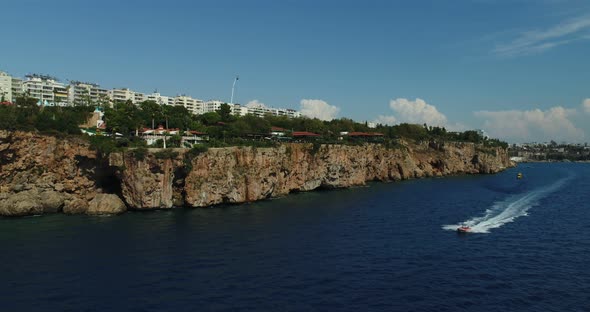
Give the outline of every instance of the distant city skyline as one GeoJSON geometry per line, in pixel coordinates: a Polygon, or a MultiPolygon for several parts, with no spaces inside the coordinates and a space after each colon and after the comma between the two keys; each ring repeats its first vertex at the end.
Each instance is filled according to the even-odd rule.
{"type": "Polygon", "coordinates": [[[344,117],[359,121],[389,123],[410,122],[444,126],[451,130],[483,129],[491,136],[511,142],[590,141],[590,61],[590,2],[578,0],[489,0],[392,2],[379,0],[330,2],[305,0],[294,2],[261,0],[245,1],[165,1],[119,2],[110,0],[98,2],[25,0],[5,3],[3,47],[0,51],[0,70],[19,77],[29,73],[43,73],[66,79],[95,82],[108,89],[125,87],[147,93],[156,89],[164,95],[186,94],[197,98],[229,101],[235,76],[241,76],[235,88],[234,103],[291,108],[325,120],[344,117]]]}

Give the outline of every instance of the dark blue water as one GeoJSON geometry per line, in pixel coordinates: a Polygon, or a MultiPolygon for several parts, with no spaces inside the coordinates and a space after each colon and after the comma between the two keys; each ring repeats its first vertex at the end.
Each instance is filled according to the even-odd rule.
{"type": "Polygon", "coordinates": [[[497,175],[417,180],[336,191],[304,193],[260,203],[205,209],[184,209],[144,213],[130,213],[114,217],[67,216],[62,215],[0,220],[0,311],[379,311],[588,311],[590,307],[590,164],[525,164],[497,175]],[[464,222],[485,233],[460,235],[443,227],[464,222]],[[526,177],[519,182],[514,177],[519,170],[526,177]]]}

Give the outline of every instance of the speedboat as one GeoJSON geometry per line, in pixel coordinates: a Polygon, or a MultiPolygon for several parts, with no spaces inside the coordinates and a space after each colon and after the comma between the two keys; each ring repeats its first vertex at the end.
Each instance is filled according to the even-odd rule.
{"type": "Polygon", "coordinates": [[[472,229],[468,226],[465,225],[458,227],[457,230],[458,233],[469,233],[471,230],[472,229]]]}
{"type": "Polygon", "coordinates": [[[519,172],[517,175],[517,179],[522,179],[523,176],[522,173],[519,172]]]}

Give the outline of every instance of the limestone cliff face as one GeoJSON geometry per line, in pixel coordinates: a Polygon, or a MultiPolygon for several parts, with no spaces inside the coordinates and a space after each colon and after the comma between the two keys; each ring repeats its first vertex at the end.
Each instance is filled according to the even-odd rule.
{"type": "Polygon", "coordinates": [[[103,191],[100,182],[104,170],[97,170],[100,165],[95,152],[90,149],[88,143],[82,139],[60,138],[28,132],[12,131],[0,131],[0,215],[9,216],[15,216],[39,214],[51,212],[86,213],[89,207],[88,203],[103,191]]]}
{"type": "Polygon", "coordinates": [[[129,155],[112,155],[111,164],[125,169],[120,172],[122,192],[128,205],[137,209],[169,208],[181,205],[200,207],[223,203],[243,203],[283,195],[296,191],[307,191],[319,188],[340,188],[364,184],[368,181],[388,181],[455,174],[495,173],[513,165],[502,148],[486,149],[470,143],[439,143],[409,144],[402,141],[399,147],[391,149],[377,144],[367,144],[360,146],[296,144],[286,144],[276,148],[258,148],[246,147],[214,148],[189,160],[181,149],[176,159],[157,159],[151,155],[140,162],[129,155]]]}
{"type": "Polygon", "coordinates": [[[340,188],[364,184],[368,181],[388,181],[454,174],[494,173],[513,165],[502,148],[488,149],[468,143],[434,143],[413,144],[402,142],[396,148],[388,148],[378,144],[367,144],[359,146],[299,144],[287,144],[274,148],[233,147],[229,148],[214,148],[195,156],[182,149],[178,149],[164,157],[154,148],[141,160],[129,152],[112,153],[107,162],[97,156],[85,140],[78,138],[62,138],[25,132],[0,131],[0,216],[17,216],[61,212],[69,214],[116,214],[131,209],[158,209],[179,206],[203,207],[223,203],[242,203],[283,195],[296,191],[308,191],[320,188],[340,188]]]}
{"type": "MultiPolygon", "coordinates": [[[[181,171],[183,167],[182,159],[156,159],[153,154],[148,155],[144,160],[136,160],[130,153],[116,153],[110,155],[110,164],[124,169],[118,171],[121,182],[122,194],[127,203],[133,208],[138,209],[171,208],[174,204],[174,191],[182,191],[177,187],[173,189],[173,181],[176,176],[182,176],[181,171]]],[[[182,201],[176,203],[182,206],[182,201]]]]}

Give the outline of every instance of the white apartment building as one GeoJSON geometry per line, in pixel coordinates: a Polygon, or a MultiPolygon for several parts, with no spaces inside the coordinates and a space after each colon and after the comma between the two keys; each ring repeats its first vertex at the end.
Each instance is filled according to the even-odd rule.
{"type": "Polygon", "coordinates": [[[69,88],[69,101],[71,105],[76,106],[81,106],[100,105],[102,106],[110,104],[110,99],[108,90],[100,87],[98,84],[92,83],[75,81],[71,81],[69,88]]]}
{"type": "MultiPolygon", "coordinates": [[[[136,105],[148,100],[152,100],[160,105],[183,106],[191,113],[196,115],[219,110],[222,104],[227,103],[217,100],[204,101],[184,95],[172,97],[162,95],[156,91],[150,95],[124,88],[115,88],[111,90],[105,89],[94,83],[71,81],[69,86],[62,84],[55,78],[45,75],[27,75],[25,80],[14,77],[0,71],[0,96],[4,95],[6,101],[15,101],[16,97],[26,92],[32,97],[38,99],[40,104],[52,106],[100,105],[110,105],[115,101],[130,101],[136,105]]],[[[232,114],[239,116],[251,114],[261,117],[267,114],[276,116],[301,117],[300,113],[292,109],[272,108],[262,105],[251,107],[246,107],[233,103],[229,104],[232,114]]]]}
{"type": "Polygon", "coordinates": [[[275,108],[267,107],[263,105],[255,105],[253,106],[247,107],[248,113],[260,117],[262,117],[268,114],[275,116],[286,116],[292,118],[301,117],[300,113],[293,109],[275,108]]]}
{"type": "Polygon", "coordinates": [[[210,101],[206,101],[203,106],[203,113],[214,112],[220,109],[221,105],[226,103],[218,100],[208,100],[210,101]]]}
{"type": "Polygon", "coordinates": [[[6,73],[0,71],[0,101],[12,101],[12,77],[6,73]]]}
{"type": "Polygon", "coordinates": [[[174,105],[177,106],[182,106],[186,108],[189,112],[195,115],[202,114],[204,111],[204,103],[203,101],[199,99],[195,99],[191,97],[183,95],[179,96],[174,97],[174,105]]]}
{"type": "Polygon", "coordinates": [[[160,105],[169,105],[173,106],[175,102],[174,98],[166,96],[161,95],[160,93],[155,92],[147,96],[147,100],[153,101],[159,104],[160,105]]]}
{"type": "Polygon", "coordinates": [[[11,86],[12,98],[12,102],[15,102],[17,97],[23,95],[24,91],[23,80],[19,78],[13,77],[12,76],[11,86]]]}
{"type": "Polygon", "coordinates": [[[233,106],[232,113],[237,116],[244,116],[248,114],[248,108],[240,105],[241,104],[234,104],[233,106]]]}
{"type": "Polygon", "coordinates": [[[129,101],[129,99],[132,103],[137,104],[135,101],[135,92],[127,88],[122,88],[118,89],[116,88],[109,91],[109,96],[111,100],[111,101],[124,102],[129,101]]]}
{"type": "Polygon", "coordinates": [[[144,94],[139,92],[135,92],[134,95],[134,101],[133,103],[137,105],[142,102],[147,100],[147,96],[144,94]]]}
{"type": "Polygon", "coordinates": [[[39,100],[39,105],[50,106],[68,106],[68,94],[66,86],[53,77],[45,75],[32,74],[26,76],[27,80],[22,83],[24,91],[30,96],[39,100]]]}

